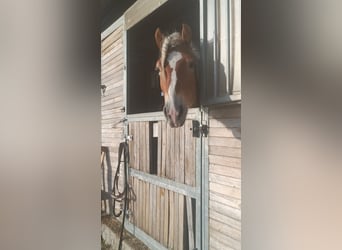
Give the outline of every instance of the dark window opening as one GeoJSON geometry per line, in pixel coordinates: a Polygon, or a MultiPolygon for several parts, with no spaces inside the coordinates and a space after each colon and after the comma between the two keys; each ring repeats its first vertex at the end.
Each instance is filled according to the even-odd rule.
{"type": "Polygon", "coordinates": [[[133,114],[140,113],[161,111],[163,106],[164,99],[161,95],[158,76],[155,70],[155,63],[159,56],[159,52],[154,39],[154,31],[159,27],[163,33],[171,33],[175,31],[181,31],[181,27],[182,23],[187,23],[192,29],[192,41],[195,47],[199,49],[200,42],[199,31],[199,0],[169,0],[155,11],[127,31],[127,114],[133,114]]]}
{"type": "Polygon", "coordinates": [[[150,137],[149,141],[150,147],[150,174],[158,175],[157,174],[158,170],[158,122],[149,122],[149,133],[150,137]]]}

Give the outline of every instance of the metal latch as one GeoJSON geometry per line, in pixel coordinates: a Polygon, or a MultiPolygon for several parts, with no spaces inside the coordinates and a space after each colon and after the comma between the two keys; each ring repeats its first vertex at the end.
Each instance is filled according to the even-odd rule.
{"type": "Polygon", "coordinates": [[[191,127],[193,137],[197,137],[198,138],[202,136],[207,138],[209,130],[207,125],[205,124],[200,124],[200,122],[196,120],[192,120],[192,129],[191,127]]]}

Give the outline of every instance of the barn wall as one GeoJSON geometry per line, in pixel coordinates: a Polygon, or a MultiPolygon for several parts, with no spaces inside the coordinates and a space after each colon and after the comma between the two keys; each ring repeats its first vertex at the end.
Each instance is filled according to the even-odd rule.
{"type": "Polygon", "coordinates": [[[241,104],[232,105],[209,109],[209,136],[208,140],[209,148],[209,241],[209,249],[241,249],[241,104]]]}
{"type": "MultiPolygon", "coordinates": [[[[120,111],[124,104],[123,94],[124,72],[124,66],[123,25],[121,19],[119,22],[107,37],[102,40],[101,47],[101,84],[107,86],[104,94],[101,98],[101,147],[108,147],[109,152],[106,156],[103,172],[102,181],[103,189],[108,192],[111,192],[114,175],[118,160],[118,150],[119,144],[122,140],[123,136],[123,123],[121,121],[124,117],[124,112],[120,111]]],[[[110,210],[109,201],[107,201],[106,204],[102,204],[102,209],[105,209],[108,214],[110,210]]]]}
{"type": "MultiPolygon", "coordinates": [[[[241,249],[241,104],[214,106],[209,107],[208,167],[209,221],[208,227],[209,235],[209,249],[241,249]]],[[[109,164],[105,163],[103,183],[106,191],[111,191],[117,161],[118,146],[123,137],[123,124],[119,121],[125,117],[121,109],[125,105],[124,90],[124,67],[125,55],[123,25],[115,25],[110,31],[102,41],[102,84],[108,86],[101,102],[102,124],[102,134],[101,141],[102,145],[109,148],[109,164]]],[[[182,249],[182,245],[186,240],[186,234],[180,229],[184,227],[175,227],[187,222],[184,216],[179,216],[186,206],[183,195],[143,181],[135,177],[131,177],[133,189],[137,191],[137,199],[131,207],[133,214],[129,220],[140,228],[158,242],[165,246],[176,249],[182,249]],[[156,217],[149,216],[151,208],[156,217]]],[[[130,123],[130,132],[133,136],[133,140],[136,144],[130,143],[132,169],[148,173],[148,153],[144,159],[134,153],[144,148],[146,152],[147,142],[141,143],[148,138],[148,123],[139,121],[130,123]],[[141,126],[144,126],[145,133],[143,136],[141,126]],[[139,131],[143,137],[137,137],[139,131]]],[[[131,27],[166,1],[138,0],[125,14],[120,22],[125,21],[125,30],[131,27]]],[[[233,92],[240,93],[240,54],[233,54],[232,65],[234,87],[233,92]]],[[[186,175],[177,180],[173,172],[168,172],[172,169],[164,167],[159,160],[158,165],[158,176],[192,185],[194,181],[187,183],[186,175]]],[[[232,24],[236,29],[232,38],[233,50],[238,51],[240,47],[239,19],[234,17],[237,24],[232,24]]],[[[159,129],[158,146],[165,142],[163,138],[163,132],[170,133],[165,129],[165,122],[159,122],[159,129]]],[[[240,7],[240,1],[233,1],[233,8],[237,12],[240,7]]],[[[110,207],[108,202],[105,207],[108,213],[110,207]]],[[[187,124],[186,132],[190,129],[190,124],[187,124]]]]}

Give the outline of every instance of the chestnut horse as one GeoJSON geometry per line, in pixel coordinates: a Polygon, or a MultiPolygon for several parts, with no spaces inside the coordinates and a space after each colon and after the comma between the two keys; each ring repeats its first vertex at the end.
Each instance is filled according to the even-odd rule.
{"type": "Polygon", "coordinates": [[[175,32],[170,35],[163,35],[158,27],[155,32],[155,41],[160,52],[160,57],[156,63],[156,68],[159,72],[160,85],[164,98],[164,104],[163,111],[167,121],[172,128],[183,126],[189,108],[197,104],[197,79],[195,69],[196,62],[198,58],[197,52],[194,49],[191,42],[192,36],[191,28],[186,24],[182,24],[182,29],[181,33],[175,32]]]}

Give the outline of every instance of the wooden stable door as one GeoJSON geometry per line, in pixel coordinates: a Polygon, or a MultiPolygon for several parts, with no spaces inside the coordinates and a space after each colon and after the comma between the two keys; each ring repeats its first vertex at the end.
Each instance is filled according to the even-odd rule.
{"type": "Polygon", "coordinates": [[[161,113],[159,118],[154,117],[151,121],[147,119],[129,119],[128,127],[130,158],[130,180],[134,199],[130,201],[129,207],[130,213],[129,221],[131,228],[138,228],[141,233],[140,238],[148,238],[152,248],[183,249],[193,249],[200,243],[200,226],[201,206],[200,202],[201,188],[200,183],[201,139],[193,136],[193,118],[199,118],[199,112],[196,108],[188,117],[184,125],[178,129],[170,128],[161,113]]]}

